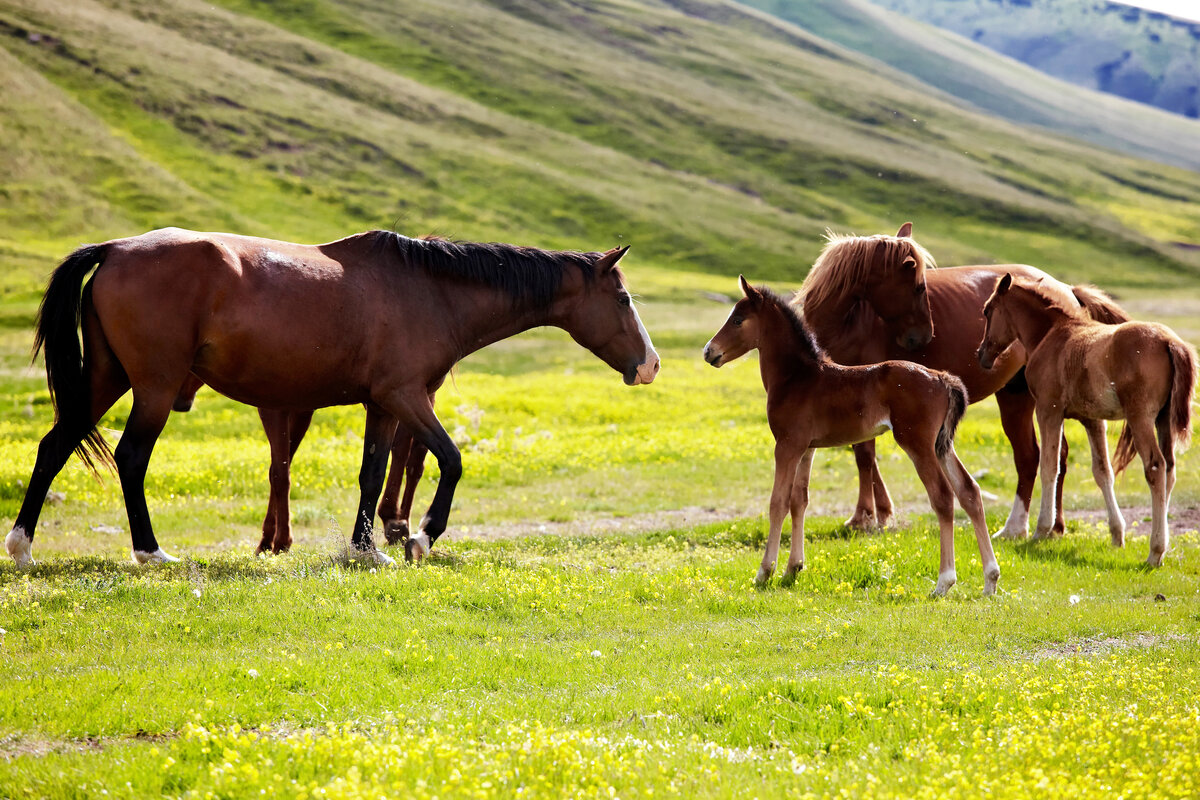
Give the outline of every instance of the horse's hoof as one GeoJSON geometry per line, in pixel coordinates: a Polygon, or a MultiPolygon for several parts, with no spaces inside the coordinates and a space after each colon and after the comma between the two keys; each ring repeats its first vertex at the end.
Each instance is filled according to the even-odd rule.
{"type": "Polygon", "coordinates": [[[394,559],[387,555],[377,548],[371,547],[370,549],[354,551],[351,556],[351,560],[367,564],[378,564],[384,566],[390,566],[395,564],[394,559]]]}
{"type": "Polygon", "coordinates": [[[1146,563],[1148,567],[1155,568],[1161,567],[1164,560],[1165,552],[1157,553],[1151,552],[1148,557],[1146,563]]]}
{"type": "Polygon", "coordinates": [[[1024,528],[1011,528],[1007,526],[995,532],[992,536],[993,539],[997,539],[1013,541],[1018,541],[1028,539],[1028,530],[1024,528]]]}
{"type": "Polygon", "coordinates": [[[789,566],[786,570],[780,581],[780,586],[787,588],[794,585],[800,573],[804,568],[804,564],[794,566],[789,566]]]}
{"type": "Polygon", "coordinates": [[[766,586],[769,582],[774,571],[765,567],[760,567],[755,578],[755,584],[760,587],[766,586]]]}
{"type": "Polygon", "coordinates": [[[893,519],[893,515],[891,511],[885,512],[877,512],[876,517],[876,526],[881,529],[888,527],[893,519]]]}
{"type": "Polygon", "coordinates": [[[384,533],[386,541],[388,545],[395,545],[407,542],[410,536],[410,530],[408,520],[389,520],[384,522],[384,533]]]}
{"type": "Polygon", "coordinates": [[[275,555],[279,555],[288,552],[293,543],[292,539],[288,539],[286,542],[276,542],[271,544],[271,552],[275,555]]]}
{"type": "Polygon", "coordinates": [[[875,514],[856,510],[855,514],[844,522],[844,525],[849,528],[862,531],[868,531],[872,529],[876,526],[875,514]]]}
{"type": "Polygon", "coordinates": [[[932,593],[933,596],[938,597],[945,596],[956,583],[956,574],[954,570],[950,570],[939,575],[937,583],[932,593]]]}
{"type": "Polygon", "coordinates": [[[18,568],[25,569],[33,566],[35,562],[31,555],[32,545],[32,539],[28,537],[22,527],[14,527],[6,537],[6,549],[18,568]]]}
{"type": "Polygon", "coordinates": [[[141,565],[171,563],[179,562],[179,559],[168,554],[161,547],[152,552],[133,550],[133,559],[135,563],[141,565]]]}
{"type": "Polygon", "coordinates": [[[405,557],[407,562],[412,563],[419,563],[425,558],[431,547],[428,536],[423,530],[417,534],[410,537],[405,544],[405,557]]]}

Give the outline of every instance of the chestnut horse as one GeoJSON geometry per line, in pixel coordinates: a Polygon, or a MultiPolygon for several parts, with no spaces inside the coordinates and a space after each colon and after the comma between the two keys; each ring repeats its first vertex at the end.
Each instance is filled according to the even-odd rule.
{"type": "Polygon", "coordinates": [[[807,507],[809,479],[815,448],[849,445],[876,437],[891,428],[896,441],[913,462],[939,521],[941,562],[934,594],[943,596],[955,582],[953,498],[957,496],[973,525],[983,565],[985,596],[995,592],[999,572],[987,527],[979,488],[959,460],[953,448],[953,435],[967,403],[966,389],[956,377],[901,360],[863,366],[843,366],[835,363],[823,352],[797,310],[765,287],[752,287],[739,276],[744,297],[737,302],[724,325],[705,347],[704,359],[716,368],[756,348],[759,352],[761,376],[767,396],[767,419],[775,440],[775,478],[769,506],[770,526],[766,548],[756,581],[766,584],[775,568],[784,518],[790,508],[793,529],[785,579],[790,582],[804,566],[804,515],[807,507]]]}
{"type": "MultiPolygon", "coordinates": [[[[1033,401],[1020,373],[1025,353],[1019,345],[1006,353],[993,370],[982,370],[973,354],[983,330],[982,307],[996,280],[1007,272],[1033,279],[1042,278],[1047,288],[1072,305],[1083,306],[1094,319],[1110,323],[1126,321],[1129,317],[1108,297],[1081,286],[1071,287],[1027,265],[937,267],[928,252],[911,238],[912,223],[905,223],[895,236],[849,237],[830,235],[830,241],[793,300],[820,343],[835,361],[845,364],[869,364],[891,359],[908,360],[958,376],[966,386],[970,404],[995,394],[1004,431],[1012,445],[1017,477],[1016,497],[1006,523],[998,535],[1021,539],[1028,534],[1029,508],[1039,460],[1039,448],[1033,425],[1033,401]],[[914,322],[923,313],[929,315],[929,336],[921,336],[914,322]]],[[[872,440],[854,446],[860,490],[855,512],[846,523],[853,527],[887,526],[893,506],[877,466],[872,440]]],[[[1055,530],[1062,531],[1061,479],[1056,492],[1055,530]]],[[[1065,470],[1065,439],[1060,452],[1065,470]]]]}
{"type": "Polygon", "coordinates": [[[436,456],[442,475],[420,530],[406,544],[406,557],[421,558],[445,528],[461,467],[461,455],[433,412],[430,395],[457,360],[495,341],[539,325],[559,326],[633,384],[652,382],[660,363],[633,305],[618,263],[625,249],[588,253],[414,239],[382,230],[314,246],[226,234],[191,232],[173,228],[77,249],[54,271],[39,311],[34,353],[43,347],[56,422],[41,442],[25,497],[5,547],[19,566],[31,563],[32,539],[46,492],[73,450],[92,468],[115,464],[125,499],[136,562],[171,561],[155,540],[145,500],[144,479],[152,449],[190,372],[230,398],[262,408],[304,412],[324,406],[363,403],[367,409],[359,504],[350,545],[365,557],[390,562],[372,543],[372,518],[398,423],[436,456]],[[105,410],[132,388],[133,405],[116,453],[109,450],[96,426],[105,410]]]}
{"type": "MultiPolygon", "coordinates": [[[[268,506],[262,528],[262,536],[255,553],[283,553],[292,545],[290,505],[290,464],[311,423],[313,411],[289,411],[259,408],[258,412],[269,442],[271,455],[268,506]]],[[[389,545],[406,543],[409,536],[409,521],[416,488],[424,471],[424,461],[428,450],[405,430],[398,427],[391,447],[390,468],[377,511],[383,526],[385,539],[389,545]]],[[[183,413],[191,409],[196,394],[204,382],[190,374],[172,408],[183,413]]]]}
{"type": "Polygon", "coordinates": [[[1135,453],[1141,457],[1153,504],[1148,565],[1160,566],[1169,543],[1168,504],[1175,481],[1175,447],[1186,447],[1191,434],[1191,407],[1198,363],[1195,350],[1162,324],[1135,322],[1112,325],[1099,324],[1038,282],[1005,274],[983,307],[987,326],[978,349],[979,364],[988,369],[1013,342],[1019,342],[1027,354],[1026,379],[1036,400],[1036,412],[1044,446],[1041,462],[1043,493],[1036,533],[1039,537],[1051,534],[1050,488],[1055,484],[1058,461],[1055,445],[1061,438],[1064,418],[1078,419],[1085,426],[1091,447],[1093,475],[1105,499],[1113,546],[1124,545],[1124,522],[1116,502],[1105,434],[1105,420],[1126,419],[1116,452],[1116,474],[1128,466],[1135,453]]]}

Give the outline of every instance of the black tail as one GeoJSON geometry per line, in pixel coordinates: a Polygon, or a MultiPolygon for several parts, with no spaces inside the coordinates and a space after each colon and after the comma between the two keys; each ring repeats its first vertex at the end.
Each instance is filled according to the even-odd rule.
{"type": "Polygon", "coordinates": [[[943,372],[938,375],[949,394],[949,403],[947,413],[937,437],[935,445],[935,451],[938,458],[942,460],[952,447],[957,427],[965,412],[968,396],[964,385],[960,379],[948,373],[943,372]]]}
{"type": "Polygon", "coordinates": [[[88,274],[103,261],[107,250],[106,245],[87,245],[79,248],[66,258],[52,275],[38,311],[32,358],[44,350],[48,385],[56,416],[56,423],[69,431],[79,433],[82,438],[75,451],[91,471],[97,473],[99,466],[114,467],[112,452],[91,419],[90,385],[83,369],[83,357],[79,334],[81,324],[83,283],[88,274]]]}

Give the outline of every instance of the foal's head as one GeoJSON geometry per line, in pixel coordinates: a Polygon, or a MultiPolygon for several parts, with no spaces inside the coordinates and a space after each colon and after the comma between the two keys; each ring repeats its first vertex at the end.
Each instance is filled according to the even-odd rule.
{"type": "Polygon", "coordinates": [[[567,309],[559,323],[573,339],[623,375],[626,385],[650,384],[660,368],[660,360],[640,319],[618,263],[629,247],[611,250],[598,256],[593,268],[593,278],[584,282],[580,293],[566,302],[567,309]]]}
{"type": "Polygon", "coordinates": [[[1006,299],[1013,284],[1012,274],[1005,274],[998,282],[993,292],[984,305],[985,333],[977,351],[978,362],[985,369],[992,369],[997,358],[1017,339],[1017,331],[1012,319],[1006,299]]]}
{"type": "Polygon", "coordinates": [[[704,359],[716,368],[733,361],[753,349],[769,348],[773,352],[784,352],[798,364],[809,364],[823,361],[826,357],[797,311],[768,288],[751,286],[743,276],[739,276],[739,283],[744,295],[734,306],[726,322],[704,349],[704,359]]]}

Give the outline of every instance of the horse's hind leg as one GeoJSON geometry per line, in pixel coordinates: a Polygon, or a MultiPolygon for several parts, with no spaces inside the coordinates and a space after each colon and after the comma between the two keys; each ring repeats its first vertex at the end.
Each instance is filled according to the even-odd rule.
{"type": "Polygon", "coordinates": [[[53,481],[77,446],[107,411],[130,387],[128,379],[103,338],[93,314],[88,309],[82,319],[84,351],[83,370],[88,382],[90,408],[87,420],[58,420],[40,442],[34,468],[13,528],[6,538],[6,549],[19,567],[32,565],[32,541],[46,495],[53,481]]]}
{"type": "Polygon", "coordinates": [[[843,523],[852,529],[867,530],[876,527],[876,509],[874,488],[875,462],[875,453],[874,440],[857,444],[852,447],[859,478],[859,495],[853,515],[843,523]]]}
{"type": "Polygon", "coordinates": [[[937,458],[934,448],[934,435],[930,435],[925,442],[914,436],[912,441],[905,432],[917,429],[902,424],[901,420],[894,420],[897,442],[911,459],[925,488],[932,507],[938,519],[940,539],[940,558],[938,578],[933,594],[937,596],[945,595],[956,582],[954,543],[953,489],[937,458]]]}
{"type": "Polygon", "coordinates": [[[990,595],[995,593],[1000,573],[987,527],[981,493],[977,484],[967,471],[957,456],[952,446],[942,460],[942,467],[958,500],[972,523],[977,541],[985,581],[983,595],[990,595]]]}
{"type": "MultiPolygon", "coordinates": [[[[405,542],[409,535],[408,513],[401,514],[400,506],[402,493],[407,502],[407,510],[411,510],[411,490],[415,491],[411,478],[406,481],[409,471],[411,454],[414,449],[415,441],[405,429],[398,427],[391,449],[390,464],[386,484],[376,512],[383,524],[385,538],[388,545],[393,545],[405,542]]],[[[423,464],[424,448],[417,445],[420,449],[423,464]]]]}
{"type": "Polygon", "coordinates": [[[1159,444],[1151,416],[1131,415],[1127,421],[1134,439],[1135,446],[1143,463],[1145,477],[1150,489],[1152,512],[1152,524],[1147,565],[1154,567],[1161,566],[1169,544],[1169,531],[1167,522],[1168,486],[1173,476],[1168,475],[1167,459],[1159,444]]]}
{"type": "Polygon", "coordinates": [[[312,412],[288,412],[277,410],[259,409],[259,414],[270,444],[271,460],[269,471],[270,492],[267,513],[264,519],[262,537],[255,553],[273,552],[277,554],[288,550],[292,543],[290,523],[290,465],[311,421],[312,412]]]}
{"type": "Polygon", "coordinates": [[[372,531],[375,508],[385,477],[388,460],[388,453],[394,440],[397,424],[396,419],[371,404],[367,404],[367,411],[362,464],[359,475],[360,499],[351,541],[352,549],[380,563],[390,564],[393,560],[376,549],[372,541],[372,531]]]}
{"type": "Polygon", "coordinates": [[[1106,434],[1106,424],[1104,420],[1080,420],[1087,433],[1091,450],[1093,476],[1102,493],[1106,505],[1111,542],[1114,547],[1124,547],[1125,523],[1117,502],[1114,489],[1114,479],[1109,458],[1106,434]]]}
{"type": "Polygon", "coordinates": [[[179,560],[165,553],[158,544],[153,532],[144,492],[144,481],[153,448],[170,414],[175,396],[175,386],[164,390],[135,388],[133,406],[120,440],[114,454],[128,515],[134,560],[139,564],[169,562],[179,560]]]}

